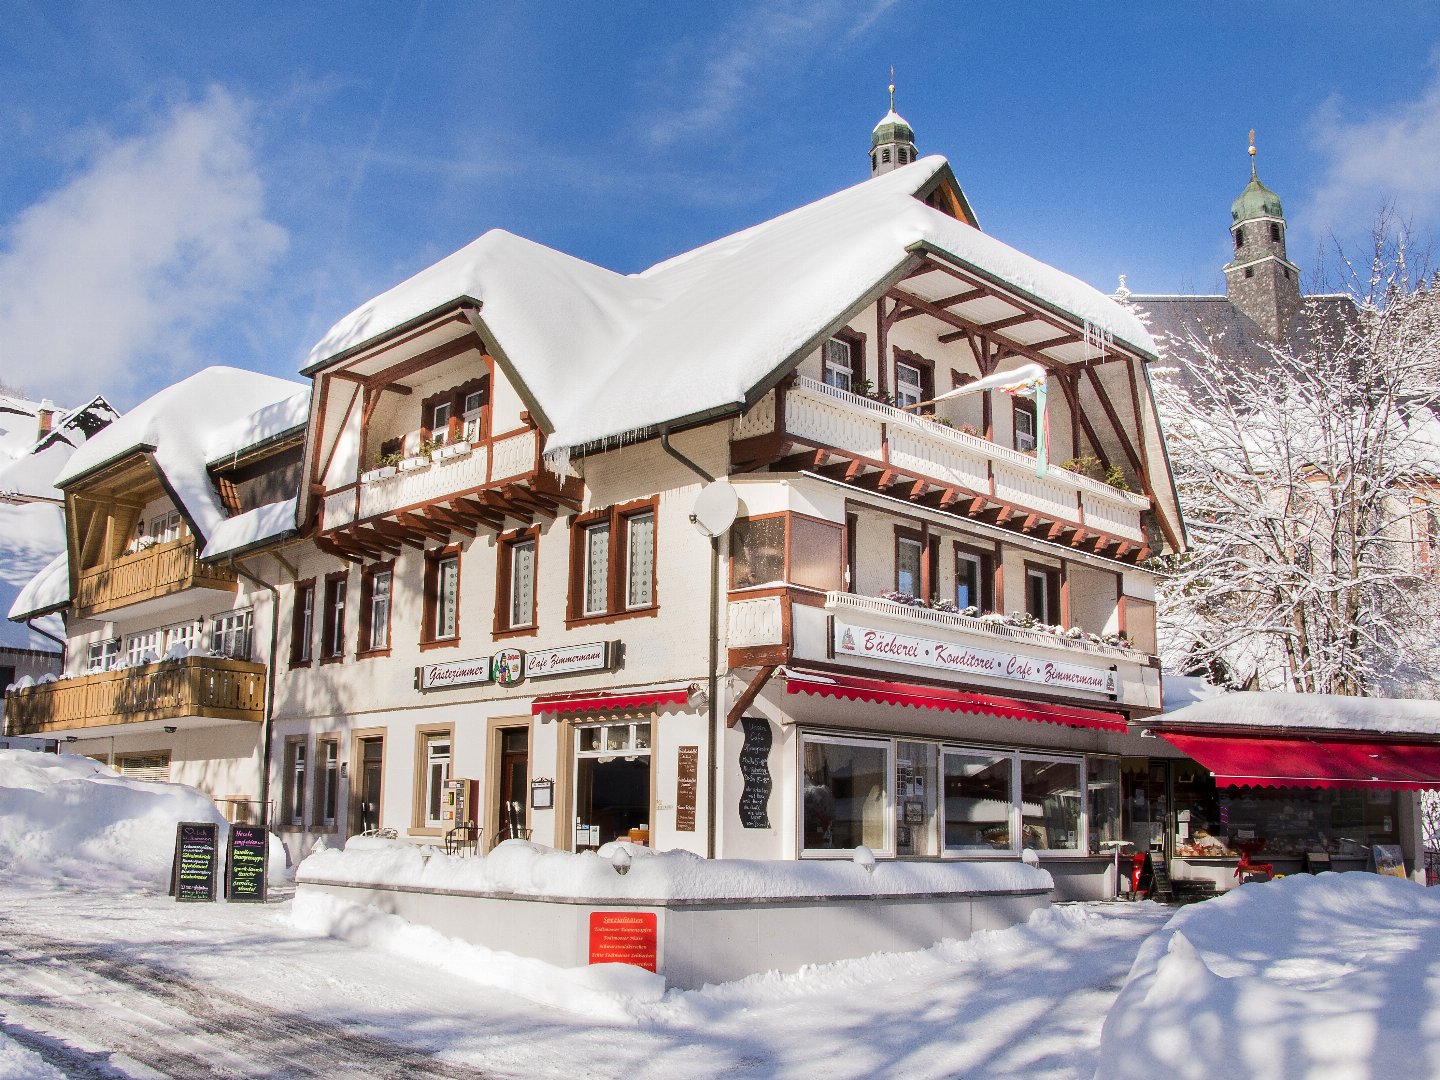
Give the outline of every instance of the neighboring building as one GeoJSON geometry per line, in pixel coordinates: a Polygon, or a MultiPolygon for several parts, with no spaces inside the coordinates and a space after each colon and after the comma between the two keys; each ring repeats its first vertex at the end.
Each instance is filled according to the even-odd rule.
{"type": "MultiPolygon", "coordinates": [[[[100,396],[83,406],[69,410],[59,409],[51,401],[35,402],[0,393],[0,612],[8,612],[23,587],[66,546],[60,494],[53,481],[77,448],[116,418],[116,413],[100,396]]],[[[33,626],[0,621],[0,716],[7,687],[21,681],[27,683],[60,672],[65,628],[59,618],[38,619],[33,626]]]]}
{"type": "MultiPolygon", "coordinates": [[[[1377,844],[1401,848],[1412,876],[1424,869],[1418,791],[1440,786],[1440,711],[1430,702],[1272,693],[1223,694],[1206,685],[1207,700],[1187,707],[1179,687],[1199,681],[1166,675],[1166,714],[1146,724],[1159,737],[1126,795],[1137,806],[1126,839],[1168,863],[1175,881],[1233,887],[1241,853],[1284,874],[1308,868],[1365,869],[1377,844]]],[[[1218,358],[1226,371],[1277,371],[1280,357],[1302,358],[1338,349],[1363,316],[1350,295],[1302,295],[1297,268],[1286,252],[1287,223],[1279,197],[1257,179],[1251,142],[1251,179],[1230,209],[1234,259],[1225,266],[1226,295],[1143,295],[1122,287],[1116,298],[1149,328],[1163,361],[1188,360],[1207,371],[1206,352],[1218,358]]],[[[1405,478],[1389,519],[1395,557],[1429,568],[1435,557],[1435,513],[1422,494],[1432,483],[1425,475],[1405,478]]],[[[1238,651],[1230,675],[1251,690],[1272,690],[1257,673],[1285,666],[1256,633],[1238,651]]],[[[1424,408],[1406,417],[1417,445],[1440,447],[1433,416],[1424,408]]],[[[1185,364],[1170,369],[1178,387],[1193,398],[1198,389],[1185,364]]],[[[1305,482],[1322,491],[1329,481],[1324,470],[1308,462],[1305,482]]],[[[1288,475],[1277,481],[1272,516],[1280,522],[1288,475]]],[[[1287,526],[1304,540],[1306,517],[1292,510],[1287,526]]],[[[1265,554],[1249,549],[1233,563],[1238,574],[1247,561],[1262,562],[1265,554]]],[[[1272,444],[1257,437],[1249,452],[1262,461],[1272,444]]],[[[1317,541],[1312,565],[1323,568],[1328,546],[1317,541]]]]}
{"type": "MultiPolygon", "coordinates": [[[[72,751],[104,759],[126,775],[188,783],[209,794],[236,819],[258,816],[272,604],[267,584],[236,559],[257,542],[295,533],[295,497],[308,391],[300,384],[231,369],[209,368],[158,393],[76,449],[54,482],[63,493],[67,524],[60,555],[27,585],[10,610],[12,620],[64,611],[68,650],[62,678],[13,692],[8,703],[6,734],[64,738],[72,751]]],[[[284,566],[279,552],[266,567],[284,566]]]]}
{"type": "MultiPolygon", "coordinates": [[[[1077,895],[1103,894],[1121,831],[1121,757],[1145,752],[1129,723],[1161,709],[1149,555],[1184,543],[1145,370],[1153,348],[1140,324],[1106,296],[980,232],[948,164],[935,157],[876,173],[875,179],[627,277],[495,231],[342,319],[314,349],[302,516],[314,542],[287,552],[300,581],[282,584],[282,652],[275,710],[279,827],[295,849],[376,827],[435,843],[460,819],[476,820],[486,845],[515,834],[573,850],[636,834],[661,847],[747,858],[845,857],[862,842],[884,857],[1019,857],[1023,836],[1077,895]],[[1034,363],[1045,369],[1049,411],[996,391],[923,404],[967,382],[1034,363]],[[1048,429],[1050,462],[1096,458],[1128,491],[1035,458],[1048,429]]],[[[888,117],[889,150],[914,147],[908,124],[888,117]]]]}

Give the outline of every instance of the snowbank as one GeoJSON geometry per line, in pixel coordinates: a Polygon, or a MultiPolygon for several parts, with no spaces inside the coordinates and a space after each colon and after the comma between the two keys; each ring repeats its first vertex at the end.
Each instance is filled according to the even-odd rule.
{"type": "MultiPolygon", "coordinates": [[[[222,850],[229,830],[210,798],[189,786],[125,779],[102,763],[77,755],[53,755],[21,750],[0,750],[0,876],[12,881],[23,878],[122,888],[166,890],[173,856],[176,824],[181,821],[212,821],[221,826],[219,838],[222,850]]],[[[284,877],[284,859],[271,844],[271,881],[284,877]]]]}
{"type": "Polygon", "coordinates": [[[0,1032],[0,1077],[4,1080],[65,1080],[64,1075],[50,1066],[37,1054],[24,1048],[0,1032]]]}
{"type": "Polygon", "coordinates": [[[881,861],[871,873],[851,860],[801,861],[708,860],[684,851],[659,852],[631,844],[608,845],[599,852],[566,853],[524,841],[506,841],[484,857],[457,858],[404,842],[355,837],[343,849],[320,849],[301,863],[296,875],[301,881],[387,885],[559,898],[588,898],[651,902],[835,896],[904,895],[963,892],[1012,892],[1052,889],[1050,873],[1018,862],[980,863],[916,863],[881,861]],[[611,866],[610,855],[619,847],[631,853],[631,869],[623,877],[611,866]]]}
{"type": "Polygon", "coordinates": [[[1435,949],[1440,939],[1440,894],[1402,880],[1363,873],[1325,874],[1243,886],[1219,899],[1185,909],[1144,944],[1103,1029],[1097,1080],[1145,1080],[1164,1075],[1178,1080],[1281,1076],[1424,1078],[1440,1075],[1440,986],[1435,949]]]}

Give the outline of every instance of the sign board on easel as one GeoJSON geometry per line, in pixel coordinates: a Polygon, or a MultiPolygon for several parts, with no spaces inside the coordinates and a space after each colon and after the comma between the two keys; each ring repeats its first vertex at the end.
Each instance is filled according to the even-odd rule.
{"type": "Polygon", "coordinates": [[[231,827],[227,848],[225,867],[226,895],[230,902],[248,902],[265,903],[267,896],[268,836],[261,826],[236,824],[231,827]]]}
{"type": "Polygon", "coordinates": [[[216,898],[216,881],[218,825],[213,822],[178,822],[170,892],[178,902],[213,902],[216,898]]]}

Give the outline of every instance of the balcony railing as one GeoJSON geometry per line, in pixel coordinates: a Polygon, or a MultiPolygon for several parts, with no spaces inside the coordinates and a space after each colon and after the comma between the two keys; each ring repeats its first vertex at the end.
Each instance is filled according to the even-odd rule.
{"type": "Polygon", "coordinates": [[[331,529],[356,521],[420,507],[489,485],[530,475],[537,468],[537,433],[527,430],[485,444],[446,446],[429,454],[409,459],[397,467],[371,470],[360,477],[357,514],[355,492],[347,490],[326,495],[323,528],[331,529]]]}
{"type": "Polygon", "coordinates": [[[173,721],[196,716],[258,723],[263,721],[266,671],[263,664],[224,658],[193,656],[49,682],[10,692],[5,701],[7,734],[36,735],[149,721],[173,721]]]}
{"type": "Polygon", "coordinates": [[[75,609],[78,617],[84,618],[148,600],[181,592],[190,588],[205,588],[234,592],[237,587],[237,576],[225,566],[201,564],[197,559],[194,538],[187,538],[160,544],[117,558],[112,564],[81,571],[75,609]]]}
{"type": "MultiPolygon", "coordinates": [[[[1139,543],[1144,541],[1140,515],[1150,506],[1149,499],[1052,465],[1043,476],[1036,476],[1034,457],[807,377],[798,377],[784,395],[784,434],[816,446],[832,448],[946,486],[970,492],[1055,520],[1139,543]]],[[[769,434],[775,431],[775,400],[770,396],[737,423],[736,439],[769,434]]]]}

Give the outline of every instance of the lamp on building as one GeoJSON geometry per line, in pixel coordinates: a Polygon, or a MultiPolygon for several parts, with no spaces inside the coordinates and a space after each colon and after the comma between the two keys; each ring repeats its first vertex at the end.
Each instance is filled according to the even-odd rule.
{"type": "Polygon", "coordinates": [[[65,741],[70,744],[72,744],[78,741],[78,736],[73,735],[69,735],[65,737],[65,741]]]}

